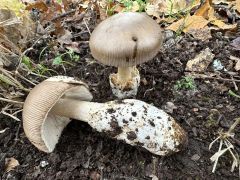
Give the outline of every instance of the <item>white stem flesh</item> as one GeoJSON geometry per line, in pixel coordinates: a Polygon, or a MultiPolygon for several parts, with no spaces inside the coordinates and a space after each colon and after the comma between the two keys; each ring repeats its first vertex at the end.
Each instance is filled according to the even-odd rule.
{"type": "Polygon", "coordinates": [[[69,117],[87,122],[90,126],[100,132],[105,132],[109,136],[118,140],[122,140],[131,145],[135,145],[140,146],[157,155],[167,155],[180,150],[187,141],[186,135],[183,129],[177,124],[173,118],[163,111],[142,101],[131,99],[127,99],[120,101],[112,101],[105,103],[96,103],[66,99],[62,99],[52,108],[51,112],[57,115],[69,117]]]}

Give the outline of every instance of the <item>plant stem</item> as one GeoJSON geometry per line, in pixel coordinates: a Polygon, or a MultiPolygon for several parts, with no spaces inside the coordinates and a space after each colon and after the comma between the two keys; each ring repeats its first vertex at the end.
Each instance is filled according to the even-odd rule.
{"type": "Polygon", "coordinates": [[[227,133],[231,134],[232,132],[233,134],[233,131],[235,128],[240,122],[240,118],[236,118],[235,122],[231,125],[227,133]]]}

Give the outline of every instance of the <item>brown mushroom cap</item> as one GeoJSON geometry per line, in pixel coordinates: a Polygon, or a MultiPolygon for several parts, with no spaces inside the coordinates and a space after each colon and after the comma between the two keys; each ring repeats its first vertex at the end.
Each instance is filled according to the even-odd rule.
{"type": "Polygon", "coordinates": [[[103,21],[96,27],[91,36],[90,41],[90,47],[93,57],[102,63],[108,65],[119,67],[127,67],[136,65],[147,61],[152,59],[158,52],[162,44],[163,38],[160,27],[155,21],[144,13],[130,12],[117,14],[103,21]]]}
{"type": "Polygon", "coordinates": [[[23,127],[26,135],[30,141],[32,143],[39,149],[46,152],[52,152],[56,145],[63,129],[70,121],[70,119],[65,117],[61,117],[53,114],[49,111],[60,98],[76,98],[80,100],[85,100],[90,101],[92,98],[92,96],[88,89],[88,87],[84,82],[74,80],[71,78],[54,77],[44,81],[33,88],[27,97],[24,104],[23,111],[23,127]]]}

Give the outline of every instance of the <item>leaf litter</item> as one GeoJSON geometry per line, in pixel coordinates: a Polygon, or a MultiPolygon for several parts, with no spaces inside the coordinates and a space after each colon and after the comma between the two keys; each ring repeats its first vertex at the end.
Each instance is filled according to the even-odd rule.
{"type": "MultiPolygon", "coordinates": [[[[124,0],[114,1],[101,0],[96,2],[84,0],[83,1],[73,0],[51,1],[41,1],[23,0],[24,4],[17,0],[12,1],[6,0],[0,6],[0,52],[1,82],[1,101],[3,105],[2,114],[9,116],[17,121],[21,119],[18,114],[21,110],[22,103],[29,90],[36,84],[48,76],[56,75],[60,72],[66,71],[71,64],[83,63],[73,60],[75,54],[71,55],[65,52],[70,51],[84,57],[79,58],[93,61],[90,56],[83,56],[87,52],[87,42],[89,38],[89,34],[92,30],[90,25],[94,25],[112,15],[116,13],[128,11],[137,12],[144,12],[153,17],[166,29],[174,31],[176,36],[189,35],[198,40],[199,43],[215,38],[216,32],[220,32],[224,34],[232,33],[236,34],[238,30],[236,21],[233,17],[230,22],[228,17],[236,15],[236,20],[239,16],[240,10],[239,0],[233,1],[210,1],[206,0],[203,4],[199,1],[186,1],[182,0],[172,1],[171,0],[131,1],[124,0]],[[92,12],[98,13],[100,18],[95,23],[92,12]],[[225,7],[224,15],[216,7],[218,6],[225,7]],[[54,60],[61,58],[57,65],[54,60]],[[64,64],[65,59],[70,60],[69,63],[64,64]],[[1,17],[8,17],[4,19],[1,17]]],[[[204,80],[209,79],[220,80],[226,82],[238,83],[238,75],[235,71],[239,71],[239,60],[235,60],[229,75],[220,72],[216,73],[209,72],[209,65],[217,61],[212,61],[215,54],[217,60],[219,55],[206,48],[196,51],[195,58],[187,56],[188,61],[184,63],[188,75],[197,77],[204,80]]],[[[232,154],[235,144],[231,145],[226,141],[222,141],[221,149],[211,159],[214,163],[214,172],[218,158],[228,151],[232,154]],[[227,148],[222,150],[223,144],[227,145],[227,148]]],[[[238,37],[234,36],[231,44],[235,51],[239,51],[238,37]]],[[[235,153],[233,157],[233,165],[231,170],[239,166],[235,153]]],[[[156,90],[153,86],[151,93],[143,93],[147,96],[156,90]]],[[[179,104],[174,102],[174,109],[179,108],[179,104]]],[[[6,133],[5,127],[2,127],[2,134],[6,133]]],[[[176,47],[180,47],[179,43],[175,43],[176,47]]],[[[152,83],[147,82],[145,87],[152,83]]],[[[153,172],[152,177],[157,178],[153,172]]],[[[163,73],[169,71],[167,68],[163,73]]],[[[156,83],[161,83],[158,79],[156,83]]]]}

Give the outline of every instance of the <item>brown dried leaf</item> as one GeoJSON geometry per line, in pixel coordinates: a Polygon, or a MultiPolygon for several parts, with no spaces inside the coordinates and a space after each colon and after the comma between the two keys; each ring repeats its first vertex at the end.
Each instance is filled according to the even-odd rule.
{"type": "Polygon", "coordinates": [[[203,72],[207,69],[208,66],[212,61],[214,57],[214,55],[209,48],[206,48],[206,49],[200,52],[200,54],[199,54],[193,59],[188,61],[185,69],[186,71],[203,72]]]}
{"type": "Polygon", "coordinates": [[[58,41],[61,45],[66,44],[71,44],[72,42],[72,37],[73,37],[71,32],[67,30],[66,29],[64,34],[65,35],[63,35],[57,38],[59,39],[57,39],[58,41]]]}
{"type": "Polygon", "coordinates": [[[38,1],[34,3],[32,3],[26,6],[26,10],[33,10],[31,9],[35,8],[43,12],[46,12],[48,9],[47,5],[42,1],[38,1]]]}
{"type": "Polygon", "coordinates": [[[211,21],[211,25],[212,24],[216,26],[221,29],[226,30],[233,30],[237,28],[237,23],[235,24],[227,24],[225,23],[221,20],[215,20],[211,21]]]}
{"type": "Polygon", "coordinates": [[[188,33],[192,35],[194,38],[204,41],[209,39],[213,37],[211,35],[211,31],[207,26],[201,29],[190,30],[188,33]]]}
{"type": "Polygon", "coordinates": [[[197,10],[196,9],[195,15],[198,16],[202,16],[206,19],[208,19],[208,14],[210,13],[208,13],[210,8],[212,8],[210,4],[209,0],[206,0],[204,4],[197,10]]]}
{"type": "Polygon", "coordinates": [[[16,158],[10,157],[12,158],[6,158],[5,161],[5,171],[8,172],[12,170],[17,166],[20,165],[18,161],[19,160],[14,159],[16,158]]]}
{"type": "Polygon", "coordinates": [[[237,72],[238,71],[240,70],[240,58],[236,63],[236,64],[234,68],[237,72]]]}
{"type": "Polygon", "coordinates": [[[186,33],[187,32],[189,32],[191,30],[195,30],[204,28],[204,27],[210,22],[201,16],[191,15],[193,16],[188,16],[185,18],[183,18],[167,27],[166,29],[168,29],[176,32],[177,31],[181,30],[186,33]]]}

